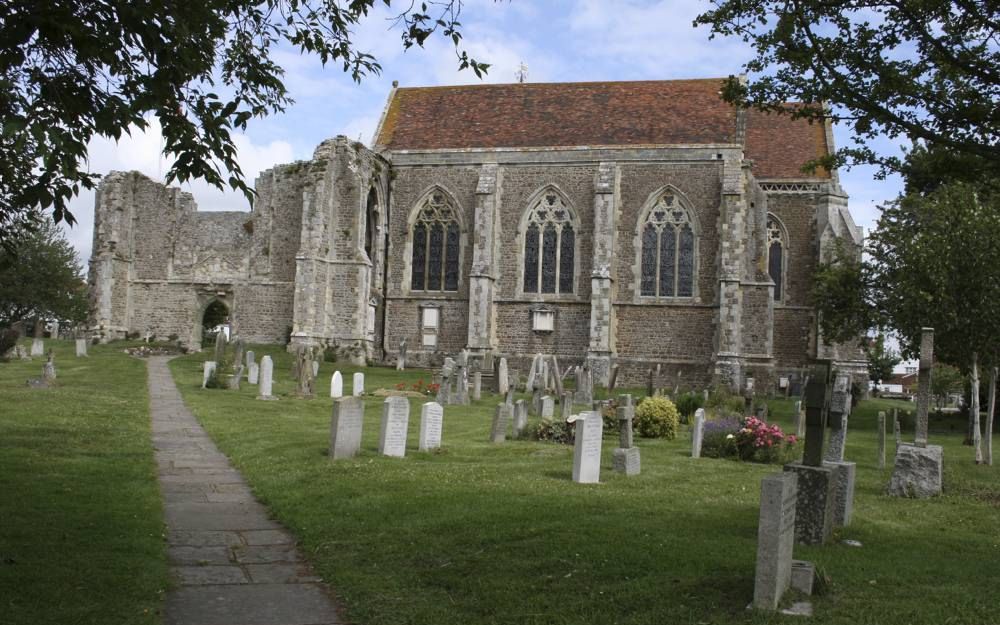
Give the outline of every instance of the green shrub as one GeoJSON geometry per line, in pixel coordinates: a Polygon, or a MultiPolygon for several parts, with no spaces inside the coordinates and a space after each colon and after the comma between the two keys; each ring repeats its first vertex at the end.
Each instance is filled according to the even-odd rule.
{"type": "Polygon", "coordinates": [[[679,416],[676,406],[668,399],[664,397],[654,397],[644,399],[637,408],[633,424],[634,429],[640,436],[648,438],[664,438],[670,440],[675,439],[679,426],[679,416]]]}
{"type": "Polygon", "coordinates": [[[220,376],[219,371],[221,368],[221,364],[217,364],[216,368],[207,379],[205,383],[205,388],[212,389],[218,389],[227,388],[220,376]]]}
{"type": "Polygon", "coordinates": [[[575,428],[573,424],[569,424],[561,420],[549,420],[543,419],[534,430],[534,439],[541,441],[548,441],[565,444],[573,444],[575,439],[575,428]]]}
{"type": "Polygon", "coordinates": [[[702,408],[704,403],[704,396],[700,393],[691,391],[689,392],[680,394],[676,399],[676,406],[678,411],[682,417],[689,418],[693,416],[697,409],[702,408]]]}
{"type": "Polygon", "coordinates": [[[0,335],[0,356],[2,356],[15,347],[19,338],[19,332],[13,329],[5,329],[0,335]]]}
{"type": "Polygon", "coordinates": [[[323,353],[323,358],[324,362],[334,363],[337,362],[337,351],[335,347],[331,346],[326,346],[323,353]]]}
{"type": "Polygon", "coordinates": [[[721,386],[716,386],[711,391],[707,402],[704,402],[704,407],[715,414],[720,417],[744,417],[745,405],[743,397],[733,394],[727,387],[721,386]]]}
{"type": "Polygon", "coordinates": [[[601,413],[603,424],[603,430],[604,434],[611,434],[618,433],[620,427],[617,415],[617,402],[613,400],[603,405],[601,413]]]}

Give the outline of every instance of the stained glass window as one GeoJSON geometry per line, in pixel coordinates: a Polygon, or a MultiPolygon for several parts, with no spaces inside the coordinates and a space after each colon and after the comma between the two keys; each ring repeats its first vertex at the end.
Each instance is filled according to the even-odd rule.
{"type": "Polygon", "coordinates": [[[575,262],[575,235],[572,212],[560,194],[554,191],[546,191],[530,209],[525,235],[524,293],[572,293],[574,286],[575,262]]]}
{"type": "Polygon", "coordinates": [[[443,192],[435,191],[428,195],[420,207],[413,230],[413,239],[411,265],[411,289],[425,291],[457,291],[459,282],[460,246],[460,230],[456,215],[456,210],[443,192]]]}
{"type": "Polygon", "coordinates": [[[784,274],[783,269],[785,240],[784,239],[783,230],[777,220],[769,215],[767,221],[768,272],[775,284],[774,293],[774,299],[781,302],[783,294],[783,278],[784,274]]]}
{"type": "Polygon", "coordinates": [[[666,192],[658,198],[642,223],[640,267],[640,295],[654,297],[692,297],[694,290],[694,275],[697,244],[690,213],[671,192],[666,192]]]}

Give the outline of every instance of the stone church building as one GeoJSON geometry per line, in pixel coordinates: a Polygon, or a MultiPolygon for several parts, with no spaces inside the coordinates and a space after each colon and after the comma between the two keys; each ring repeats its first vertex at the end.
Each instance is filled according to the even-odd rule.
{"type": "Polygon", "coordinates": [[[145,331],[200,347],[203,315],[210,304],[220,301],[228,309],[233,331],[248,341],[333,346],[346,361],[392,362],[405,338],[410,363],[432,365],[467,347],[473,356],[507,356],[522,373],[534,353],[556,354],[564,366],[589,360],[599,380],[617,362],[622,383],[643,381],[652,366],[683,386],[795,377],[815,358],[831,359],[863,376],[864,362],[856,348],[824,345],[809,297],[812,272],[838,238],[860,246],[862,233],[852,220],[836,171],[802,172],[803,163],[833,151],[831,127],[732,107],[719,99],[720,79],[697,80],[489,85],[392,89],[371,149],[341,136],[321,143],[309,161],[280,165],[259,175],[252,212],[198,212],[192,196],[133,172],[108,174],[98,191],[90,275],[93,331],[106,339],[145,331]]]}

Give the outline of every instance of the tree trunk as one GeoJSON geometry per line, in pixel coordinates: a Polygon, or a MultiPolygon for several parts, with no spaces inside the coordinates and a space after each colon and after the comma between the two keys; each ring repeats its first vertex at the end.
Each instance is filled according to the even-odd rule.
{"type": "Polygon", "coordinates": [[[975,454],[975,462],[980,465],[983,461],[981,438],[980,415],[979,388],[978,355],[976,351],[972,351],[971,387],[970,418],[973,429],[973,443],[975,454]]]}
{"type": "Polygon", "coordinates": [[[996,396],[998,372],[997,366],[991,369],[987,412],[985,428],[985,451],[984,458],[985,464],[992,466],[992,441],[993,421],[996,402],[996,396]]]}

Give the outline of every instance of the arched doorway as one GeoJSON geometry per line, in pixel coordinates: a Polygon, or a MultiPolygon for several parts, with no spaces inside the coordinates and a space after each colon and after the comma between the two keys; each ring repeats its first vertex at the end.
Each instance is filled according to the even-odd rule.
{"type": "Polygon", "coordinates": [[[213,299],[205,308],[202,316],[200,328],[201,338],[200,344],[201,348],[210,347],[215,343],[216,337],[219,332],[224,332],[227,339],[230,337],[230,312],[228,307],[225,303],[218,299],[213,299]]]}

